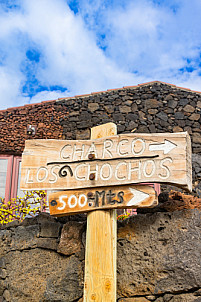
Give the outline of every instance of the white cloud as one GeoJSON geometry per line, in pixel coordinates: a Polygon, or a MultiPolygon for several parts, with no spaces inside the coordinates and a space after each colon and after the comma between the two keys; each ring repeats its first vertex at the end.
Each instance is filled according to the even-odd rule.
{"type": "Polygon", "coordinates": [[[5,108],[12,107],[24,104],[24,102],[23,98],[19,93],[19,88],[23,79],[23,75],[19,73],[12,72],[9,68],[5,68],[0,66],[0,108],[5,108]]]}
{"type": "Polygon", "coordinates": [[[201,25],[200,19],[195,11],[200,9],[198,7],[192,6],[192,2],[190,3],[185,2],[176,13],[166,7],[160,6],[156,6],[150,1],[136,1],[134,2],[129,2],[126,6],[121,9],[108,11],[106,13],[107,16],[105,26],[105,31],[108,32],[107,43],[107,56],[114,58],[120,62],[120,66],[126,66],[127,69],[136,70],[140,73],[146,76],[154,76],[161,77],[165,70],[167,75],[173,76],[172,71],[183,67],[186,63],[186,57],[194,57],[199,54],[200,36],[196,36],[199,31],[198,24],[201,25]]]}
{"type": "MultiPolygon", "coordinates": [[[[22,65],[26,63],[26,51],[33,42],[40,49],[42,60],[37,64],[36,71],[36,78],[42,85],[46,86],[57,85],[67,87],[70,91],[72,95],[82,93],[120,86],[124,84],[132,84],[134,79],[133,75],[122,71],[112,60],[107,58],[102,51],[97,47],[95,37],[93,33],[86,29],[85,25],[81,18],[73,14],[63,0],[36,0],[34,1],[22,0],[21,3],[23,10],[12,13],[3,17],[0,23],[5,29],[0,38],[5,42],[5,49],[7,57],[6,68],[10,68],[14,62],[13,68],[15,71],[15,82],[16,88],[10,96],[10,100],[13,100],[13,105],[19,98],[20,93],[23,100],[21,91],[22,85],[22,75],[21,71],[22,65]],[[11,42],[8,40],[12,37],[11,42]]],[[[44,94],[40,94],[34,98],[44,95],[51,98],[52,92],[45,92],[44,94]]],[[[29,101],[29,97],[24,96],[24,102],[29,101]]],[[[7,103],[0,105],[6,107],[7,103]]],[[[58,93],[53,94],[58,96],[58,93]]]]}
{"type": "Polygon", "coordinates": [[[193,71],[190,75],[190,76],[186,74],[182,75],[180,79],[178,77],[177,81],[177,85],[181,87],[189,88],[193,90],[201,92],[201,77],[198,73],[197,71],[193,71]]]}
{"type": "Polygon", "coordinates": [[[33,97],[32,97],[30,102],[33,103],[38,103],[44,101],[48,101],[55,100],[59,98],[61,98],[68,97],[69,95],[68,91],[63,92],[61,93],[62,92],[52,91],[42,91],[38,93],[33,97]]]}
{"type": "MultiPolygon", "coordinates": [[[[101,44],[106,47],[106,54],[108,58],[112,59],[117,63],[119,67],[127,71],[135,71],[146,78],[156,79],[175,83],[180,82],[181,73],[180,69],[190,66],[198,70],[197,74],[198,78],[200,69],[197,60],[200,60],[200,46],[201,38],[199,29],[201,25],[200,15],[201,13],[201,2],[197,0],[187,1],[188,0],[163,1],[157,5],[160,1],[137,0],[133,1],[122,1],[120,6],[119,1],[116,7],[108,6],[107,10],[103,8],[103,3],[99,13],[93,1],[90,1],[91,6],[90,10],[84,3],[89,1],[82,1],[81,12],[83,18],[90,21],[88,25],[92,30],[95,22],[95,17],[99,22],[95,27],[97,37],[99,33],[107,35],[101,44]],[[92,13],[93,6],[96,14],[92,13]],[[94,22],[90,20],[94,18],[94,22]]],[[[187,77],[191,77],[190,72],[187,77]]]]}
{"type": "Polygon", "coordinates": [[[26,21],[29,35],[35,41],[39,41],[42,50],[45,58],[45,68],[40,68],[37,75],[42,82],[48,84],[63,85],[69,87],[73,91],[87,92],[91,89],[100,89],[108,85],[108,81],[115,84],[122,82],[123,78],[131,79],[132,75],[123,72],[117,68],[115,62],[105,57],[103,51],[98,48],[95,42],[95,36],[86,29],[82,19],[78,16],[74,16],[73,14],[62,1],[39,1],[36,10],[34,2],[26,1],[28,13],[28,17],[26,21]],[[46,11],[46,16],[38,18],[38,10],[42,12],[46,11]]]}
{"type": "Polygon", "coordinates": [[[103,1],[90,1],[84,0],[79,2],[80,7],[78,15],[73,14],[65,0],[19,0],[21,8],[16,10],[0,11],[0,107],[4,108],[30,102],[36,102],[65,96],[85,93],[136,84],[152,80],[159,80],[192,88],[201,91],[200,68],[200,56],[201,49],[200,25],[201,2],[197,0],[187,1],[188,0],[163,1],[164,5],[155,5],[152,1],[144,0],[107,2],[103,1]],[[22,89],[27,81],[32,82],[32,86],[37,85],[47,87],[58,86],[64,87],[62,91],[35,91],[36,95],[31,98],[27,93],[23,93],[22,89]],[[35,49],[41,54],[37,62],[29,63],[26,53],[29,49],[35,49]],[[102,49],[97,45],[103,45],[106,49],[102,49]],[[192,68],[192,72],[188,72],[187,67],[192,68]]]}

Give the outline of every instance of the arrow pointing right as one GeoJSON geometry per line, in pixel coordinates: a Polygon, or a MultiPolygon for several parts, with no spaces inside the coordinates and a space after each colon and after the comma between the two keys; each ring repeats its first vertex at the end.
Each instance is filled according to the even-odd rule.
{"type": "Polygon", "coordinates": [[[168,140],[167,141],[165,138],[164,143],[158,144],[153,144],[149,145],[149,151],[163,151],[165,155],[166,154],[169,153],[171,151],[175,148],[177,147],[177,145],[168,140]]]}
{"type": "Polygon", "coordinates": [[[149,194],[143,192],[132,188],[129,188],[129,189],[133,195],[133,196],[127,204],[127,206],[131,206],[138,205],[142,202],[149,197],[149,194]]]}

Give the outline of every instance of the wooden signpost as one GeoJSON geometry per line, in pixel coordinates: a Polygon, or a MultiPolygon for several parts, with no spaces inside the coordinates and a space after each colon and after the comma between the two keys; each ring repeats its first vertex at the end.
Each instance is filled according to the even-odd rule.
{"type": "MultiPolygon", "coordinates": [[[[84,290],[84,302],[102,302],[112,302],[116,301],[116,268],[117,246],[117,215],[116,210],[109,210],[107,211],[101,210],[99,211],[92,211],[87,216],[86,248],[85,251],[85,267],[84,290]]],[[[117,126],[113,123],[109,123],[91,128],[91,139],[99,138],[117,134],[117,126]]]]}
{"type": "Polygon", "coordinates": [[[189,135],[185,132],[181,133],[136,134],[125,134],[112,136],[105,138],[77,141],[47,140],[30,140],[26,141],[25,148],[22,158],[21,181],[21,189],[26,190],[39,189],[56,190],[109,186],[149,182],[167,183],[179,186],[190,191],[192,188],[191,159],[191,147],[189,135]]]}
{"type": "Polygon", "coordinates": [[[157,205],[157,197],[155,191],[152,187],[140,185],[136,186],[130,185],[124,186],[115,186],[111,187],[95,188],[75,190],[61,191],[49,194],[49,204],[50,214],[54,216],[63,216],[92,211],[96,210],[119,209],[131,208],[144,207],[152,207],[157,205]]]}
{"type": "Polygon", "coordinates": [[[191,145],[188,133],[127,134],[117,135],[116,125],[111,123],[91,128],[91,140],[30,140],[25,142],[25,149],[22,157],[21,178],[21,190],[60,190],[49,195],[49,205],[51,216],[62,216],[84,212],[88,212],[87,225],[85,267],[84,302],[94,301],[111,302],[116,301],[116,216],[116,208],[125,208],[152,207],[157,204],[157,198],[153,188],[145,185],[133,185],[139,183],[156,182],[176,185],[188,191],[192,191],[191,145]]]}

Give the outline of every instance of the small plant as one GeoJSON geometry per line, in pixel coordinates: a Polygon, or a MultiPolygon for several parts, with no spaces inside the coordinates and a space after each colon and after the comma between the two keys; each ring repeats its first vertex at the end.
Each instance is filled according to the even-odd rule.
{"type": "Polygon", "coordinates": [[[7,202],[6,203],[4,198],[0,198],[0,224],[6,224],[15,220],[17,220],[21,222],[26,217],[32,217],[39,213],[43,211],[47,208],[47,202],[45,199],[46,195],[46,191],[26,191],[24,197],[20,197],[14,198],[7,202]]]}
{"type": "Polygon", "coordinates": [[[117,216],[117,220],[123,221],[124,220],[130,217],[132,215],[128,212],[125,213],[117,216]]]}

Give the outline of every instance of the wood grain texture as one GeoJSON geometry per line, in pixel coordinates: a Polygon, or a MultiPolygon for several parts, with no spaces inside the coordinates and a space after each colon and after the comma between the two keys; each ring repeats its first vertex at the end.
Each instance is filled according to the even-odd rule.
{"type": "Polygon", "coordinates": [[[49,200],[49,204],[50,214],[57,217],[86,212],[97,210],[122,209],[129,208],[133,208],[152,207],[157,205],[157,197],[155,191],[152,187],[145,185],[141,185],[136,186],[131,185],[107,187],[73,190],[61,191],[49,194],[48,198],[49,200]]]}
{"type": "MultiPolygon", "coordinates": [[[[109,210],[105,211],[101,210],[99,211],[93,211],[88,214],[87,221],[86,249],[85,256],[85,271],[84,294],[84,302],[116,302],[116,253],[117,231],[116,210],[109,210]]],[[[107,124],[92,128],[91,137],[93,139],[97,137],[107,136],[109,133],[116,134],[116,125],[112,123],[107,124]]]]}
{"type": "MultiPolygon", "coordinates": [[[[32,140],[26,141],[25,148],[22,158],[21,183],[21,189],[25,190],[40,189],[70,189],[105,186],[120,185],[133,183],[153,182],[164,183],[176,185],[190,191],[192,190],[191,146],[190,138],[187,132],[173,133],[137,134],[126,134],[111,136],[115,129],[112,129],[109,133],[106,138],[101,138],[98,131],[98,139],[85,140],[81,141],[45,140],[32,140]],[[95,178],[90,181],[90,174],[94,174],[95,178]],[[88,159],[89,155],[96,157],[92,160],[88,159]]],[[[94,133],[99,130],[95,128],[94,133]]],[[[103,129],[105,133],[108,131],[103,129]]]]}

